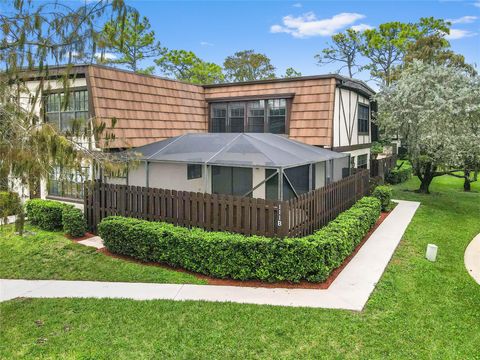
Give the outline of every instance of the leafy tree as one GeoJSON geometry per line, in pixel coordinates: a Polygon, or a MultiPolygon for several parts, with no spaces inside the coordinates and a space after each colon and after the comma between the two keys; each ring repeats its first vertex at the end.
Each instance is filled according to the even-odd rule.
{"type": "Polygon", "coordinates": [[[275,78],[275,67],[271,64],[270,60],[266,55],[254,52],[254,50],[245,50],[243,51],[237,52],[232,56],[226,58],[223,65],[226,75],[226,79],[230,81],[237,82],[258,80],[265,79],[271,79],[275,78]]]}
{"type": "Polygon", "coordinates": [[[443,35],[438,33],[436,34],[420,37],[414,42],[409,44],[405,55],[403,61],[402,67],[408,67],[414,60],[418,60],[432,64],[450,66],[462,68],[470,74],[472,75],[476,75],[476,71],[472,65],[466,63],[464,56],[456,53],[450,49],[450,43],[445,39],[443,35]]]}
{"type": "Polygon", "coordinates": [[[165,51],[159,59],[154,61],[167,76],[172,76],[176,79],[196,84],[205,84],[220,83],[224,81],[224,76],[222,72],[222,67],[214,63],[204,61],[197,57],[192,51],[180,50],[173,50],[169,51],[165,51]]]}
{"type": "Polygon", "coordinates": [[[394,84],[384,87],[375,97],[379,109],[376,121],[381,129],[388,135],[398,133],[407,143],[407,157],[411,162],[414,171],[421,181],[419,192],[429,193],[429,186],[434,177],[456,171],[455,166],[466,163],[470,150],[464,151],[466,143],[472,148],[479,143],[479,138],[471,135],[473,120],[477,118],[480,110],[478,78],[474,78],[465,73],[463,69],[424,63],[416,60],[402,72],[394,84]]]}
{"type": "Polygon", "coordinates": [[[36,109],[32,104],[38,104],[44,90],[48,90],[51,74],[49,64],[67,63],[65,73],[58,79],[65,93],[65,100],[62,106],[67,106],[70,92],[69,88],[73,75],[69,64],[72,58],[72,53],[95,54],[95,30],[100,18],[107,15],[120,16],[126,10],[122,1],[112,1],[88,2],[77,8],[58,3],[41,3],[18,1],[12,2],[8,10],[0,14],[0,30],[1,34],[0,51],[0,60],[3,71],[0,75],[0,160],[0,174],[13,176],[25,184],[33,185],[50,174],[54,166],[60,165],[65,171],[78,168],[86,162],[105,165],[110,162],[116,162],[109,154],[94,151],[91,142],[86,140],[105,136],[105,141],[109,140],[111,135],[102,133],[106,127],[105,123],[98,124],[91,118],[84,127],[74,123],[71,131],[64,133],[49,123],[44,123],[38,118],[36,109]],[[37,77],[38,85],[35,89],[27,89],[24,80],[33,74],[37,77]]]}
{"type": "Polygon", "coordinates": [[[361,43],[359,32],[352,29],[348,29],[343,33],[339,33],[332,36],[332,44],[322,50],[320,54],[314,55],[319,65],[334,63],[340,63],[344,64],[337,70],[340,72],[346,68],[349,77],[353,77],[355,71],[358,67],[357,63],[357,59],[359,55],[361,43]]]}
{"type": "Polygon", "coordinates": [[[377,28],[365,30],[361,35],[362,41],[360,48],[361,54],[369,60],[368,64],[362,67],[362,69],[369,70],[372,77],[382,83],[388,85],[391,83],[394,78],[395,67],[401,65],[405,54],[411,43],[423,37],[430,36],[447,34],[449,30],[448,24],[444,20],[431,18],[421,18],[419,22],[414,24],[410,23],[392,22],[381,24],[377,28]]]}
{"type": "Polygon", "coordinates": [[[159,56],[163,50],[159,42],[155,40],[155,34],[153,30],[150,30],[151,26],[148,18],[142,17],[135,9],[130,9],[120,17],[109,21],[104,26],[102,32],[99,38],[99,45],[101,49],[99,58],[99,62],[109,64],[124,65],[129,69],[136,72],[151,74],[154,70],[153,66],[145,68],[139,68],[139,63],[146,59],[159,56]],[[113,52],[117,57],[113,58],[104,56],[108,52],[113,52]]]}
{"type": "Polygon", "coordinates": [[[286,69],[285,74],[283,77],[284,78],[302,77],[302,73],[295,70],[294,68],[290,67],[286,69]]]}

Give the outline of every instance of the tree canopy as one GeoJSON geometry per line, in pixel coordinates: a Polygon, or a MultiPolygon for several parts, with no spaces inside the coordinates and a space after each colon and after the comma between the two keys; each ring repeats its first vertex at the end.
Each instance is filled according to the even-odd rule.
{"type": "Polygon", "coordinates": [[[221,66],[211,62],[206,62],[197,57],[192,51],[180,50],[172,50],[168,51],[165,51],[161,57],[154,61],[165,75],[173,77],[176,79],[196,84],[205,84],[220,83],[224,81],[224,77],[221,66]]]}
{"type": "Polygon", "coordinates": [[[471,154],[478,159],[480,142],[478,122],[480,114],[480,83],[478,77],[472,77],[461,68],[449,66],[425,63],[416,60],[401,72],[399,78],[392,84],[383,88],[375,97],[379,110],[376,121],[387,136],[397,134],[407,143],[407,155],[412,164],[415,174],[421,179],[421,185],[419,191],[428,193],[430,183],[434,177],[451,172],[457,168],[463,169],[471,154]]]}
{"type": "Polygon", "coordinates": [[[140,62],[146,59],[153,58],[158,56],[163,52],[160,42],[156,41],[154,31],[150,30],[151,26],[148,18],[142,16],[135,10],[130,8],[127,12],[122,14],[119,18],[113,19],[107,22],[104,26],[99,38],[100,53],[97,57],[99,62],[109,64],[120,65],[124,65],[130,70],[141,73],[152,74],[154,70],[153,65],[145,68],[140,68],[140,62]]]}
{"type": "Polygon", "coordinates": [[[275,68],[271,63],[271,61],[265,54],[257,53],[253,50],[246,50],[237,52],[233,55],[226,58],[223,65],[225,73],[226,79],[233,82],[237,82],[258,80],[275,78],[275,68]]]}

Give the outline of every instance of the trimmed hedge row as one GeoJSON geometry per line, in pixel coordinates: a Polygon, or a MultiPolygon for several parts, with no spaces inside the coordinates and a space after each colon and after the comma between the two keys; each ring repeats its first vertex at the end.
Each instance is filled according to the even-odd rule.
{"type": "Polygon", "coordinates": [[[76,237],[80,237],[84,235],[86,231],[86,222],[82,211],[76,208],[72,205],[50,200],[36,199],[32,199],[27,202],[26,205],[27,216],[30,222],[35,225],[44,230],[51,231],[59,230],[63,229],[67,234],[76,237]]]}
{"type": "Polygon", "coordinates": [[[340,265],[375,223],[379,216],[381,205],[378,199],[371,197],[364,197],[348,210],[342,213],[327,225],[312,235],[301,238],[278,239],[221,232],[210,232],[200,229],[189,229],[166,223],[153,222],[116,216],[104,218],[99,225],[99,234],[110,252],[127,255],[146,262],[159,262],[219,278],[229,278],[242,280],[253,279],[272,282],[285,280],[295,282],[303,280],[318,282],[326,280],[331,272],[340,265]]]}

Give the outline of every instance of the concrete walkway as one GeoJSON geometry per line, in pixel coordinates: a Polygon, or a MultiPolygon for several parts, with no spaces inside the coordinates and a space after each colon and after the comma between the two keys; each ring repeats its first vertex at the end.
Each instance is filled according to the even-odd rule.
{"type": "Polygon", "coordinates": [[[480,234],[478,234],[470,243],[467,247],[465,251],[464,258],[464,262],[468,272],[474,279],[480,285],[480,234]]]}
{"type": "Polygon", "coordinates": [[[125,298],[139,300],[166,299],[173,300],[198,300],[303,307],[328,308],[361,311],[384,271],[414,214],[419,206],[419,202],[398,201],[398,205],[370,237],[360,250],[344,269],[329,288],[324,290],[310,289],[280,289],[206,285],[189,285],[104,282],[80,281],[31,280],[0,280],[0,302],[19,297],[44,298],[60,298],[67,297],[90,298],[125,298]]]}

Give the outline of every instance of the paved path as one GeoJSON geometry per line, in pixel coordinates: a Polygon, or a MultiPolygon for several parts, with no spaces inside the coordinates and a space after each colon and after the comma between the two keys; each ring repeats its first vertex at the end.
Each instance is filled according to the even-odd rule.
{"type": "Polygon", "coordinates": [[[100,236],[95,236],[84,240],[78,241],[79,244],[87,246],[96,248],[97,249],[101,249],[105,247],[102,239],[100,236]]]}
{"type": "Polygon", "coordinates": [[[189,285],[103,282],[81,281],[29,280],[0,280],[0,302],[18,297],[47,298],[75,297],[88,298],[125,298],[139,300],[164,299],[177,300],[200,300],[303,307],[330,308],[361,311],[391,258],[407,227],[419,206],[419,202],[399,201],[398,205],[370,237],[329,288],[324,290],[310,289],[280,289],[206,285],[189,285]]]}
{"type": "Polygon", "coordinates": [[[480,283],[480,234],[478,234],[470,243],[467,247],[465,251],[464,258],[465,265],[469,273],[479,285],[480,283]]]}

